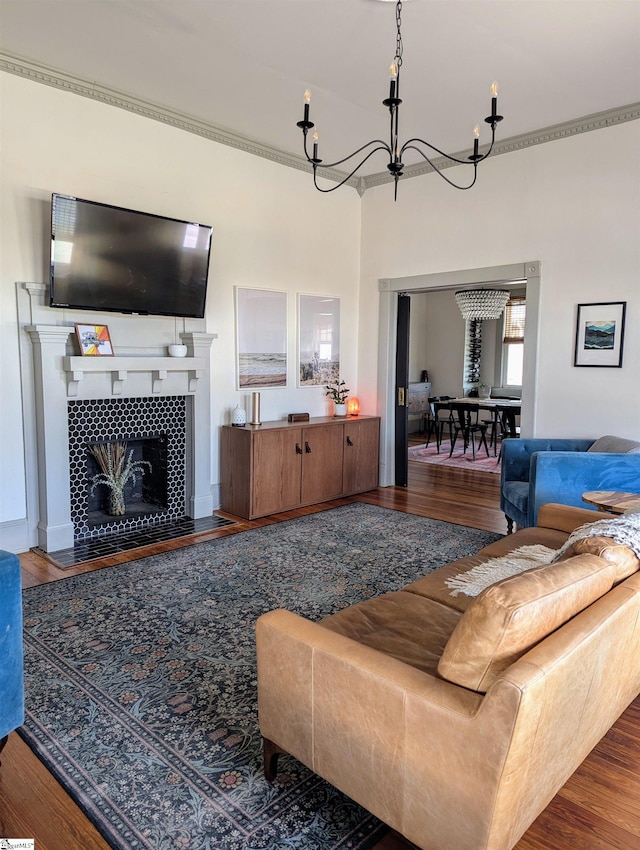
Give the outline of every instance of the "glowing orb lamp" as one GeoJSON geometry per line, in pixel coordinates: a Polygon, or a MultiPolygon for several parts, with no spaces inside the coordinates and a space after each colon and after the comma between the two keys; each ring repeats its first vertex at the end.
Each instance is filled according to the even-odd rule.
{"type": "Polygon", "coordinates": [[[347,414],[350,415],[355,416],[359,415],[360,411],[360,403],[358,397],[349,397],[347,404],[347,414]]]}

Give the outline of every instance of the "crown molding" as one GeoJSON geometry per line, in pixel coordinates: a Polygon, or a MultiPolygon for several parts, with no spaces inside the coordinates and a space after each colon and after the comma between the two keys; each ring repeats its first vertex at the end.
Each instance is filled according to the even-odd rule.
{"type": "MultiPolygon", "coordinates": [[[[312,169],[305,157],[290,154],[271,146],[242,136],[199,120],[191,116],[107,87],[58,71],[47,66],[0,51],[0,70],[37,82],[132,112],[138,115],[167,124],[176,128],[263,158],[282,165],[311,173],[312,169]]],[[[335,169],[318,168],[318,175],[337,182],[343,181],[345,174],[335,169]]],[[[349,183],[354,186],[357,182],[353,179],[349,183]]]]}
{"type": "MultiPolygon", "coordinates": [[[[640,103],[635,103],[579,118],[495,142],[492,157],[525,149],[529,147],[620,124],[640,118],[640,103]]],[[[386,171],[362,177],[358,189],[361,195],[369,188],[392,182],[393,178],[386,171]]],[[[403,177],[414,177],[433,172],[434,168],[425,162],[404,167],[403,177]]],[[[433,160],[438,169],[442,170],[458,165],[446,157],[440,157],[433,160]]],[[[471,148],[452,154],[458,158],[463,159],[472,153],[471,148]]]]}
{"type": "MultiPolygon", "coordinates": [[[[132,112],[141,116],[167,124],[176,128],[269,160],[278,164],[311,173],[312,169],[306,159],[204,122],[188,115],[107,87],[56,70],[47,66],[0,51],[0,70],[132,112]]],[[[495,143],[492,157],[630,121],[640,119],[640,103],[634,103],[508,138],[495,143]]],[[[361,197],[368,188],[392,182],[393,178],[386,171],[366,176],[349,178],[345,183],[355,188],[361,197]]],[[[434,170],[427,162],[404,167],[403,179],[424,175],[434,170]]],[[[337,169],[318,168],[317,175],[339,183],[346,175],[337,169]]],[[[457,164],[444,157],[433,160],[438,169],[453,167],[457,164]]],[[[469,149],[453,154],[459,158],[465,158],[473,152],[469,149]]]]}

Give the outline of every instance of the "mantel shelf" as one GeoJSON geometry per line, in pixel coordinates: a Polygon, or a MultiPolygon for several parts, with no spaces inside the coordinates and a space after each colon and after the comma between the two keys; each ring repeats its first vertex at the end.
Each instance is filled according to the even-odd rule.
{"type": "Polygon", "coordinates": [[[112,390],[114,395],[120,395],[129,372],[142,372],[153,373],[153,392],[160,392],[163,381],[169,373],[189,373],[189,391],[194,392],[196,383],[208,366],[203,357],[186,357],[182,358],[166,357],[131,356],[125,357],[119,356],[109,357],[65,356],[63,360],[63,368],[67,375],[67,396],[77,396],[79,382],[83,380],[85,373],[112,373],[112,390]]]}
{"type": "Polygon", "coordinates": [[[178,357],[120,356],[107,357],[68,356],[64,358],[64,371],[102,372],[123,371],[150,371],[163,370],[175,372],[181,372],[204,368],[205,364],[204,358],[190,357],[176,358],[178,357]]]}

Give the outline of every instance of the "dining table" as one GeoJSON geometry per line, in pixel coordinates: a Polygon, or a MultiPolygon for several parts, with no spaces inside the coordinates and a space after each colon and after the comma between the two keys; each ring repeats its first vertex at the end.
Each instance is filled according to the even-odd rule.
{"type": "Polygon", "coordinates": [[[463,398],[453,398],[448,400],[448,404],[465,404],[477,406],[481,409],[492,411],[496,418],[501,413],[508,432],[510,437],[518,437],[515,418],[521,414],[521,399],[499,398],[465,397],[463,398]]]}

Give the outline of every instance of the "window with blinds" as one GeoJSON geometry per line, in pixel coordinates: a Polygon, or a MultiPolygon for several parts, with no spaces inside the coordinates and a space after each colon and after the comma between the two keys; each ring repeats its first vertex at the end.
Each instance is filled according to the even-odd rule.
{"type": "Polygon", "coordinates": [[[505,309],[504,337],[503,344],[524,343],[524,338],[526,311],[526,297],[510,297],[505,309]]]}
{"type": "Polygon", "coordinates": [[[502,386],[521,387],[523,378],[524,354],[524,339],[526,312],[526,298],[522,296],[512,296],[505,307],[504,322],[503,355],[502,360],[502,386]]]}

